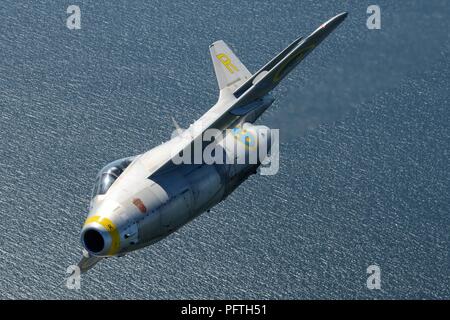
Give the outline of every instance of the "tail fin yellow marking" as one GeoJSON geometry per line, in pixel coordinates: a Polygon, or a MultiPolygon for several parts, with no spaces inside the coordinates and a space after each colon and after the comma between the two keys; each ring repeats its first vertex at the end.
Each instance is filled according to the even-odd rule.
{"type": "Polygon", "coordinates": [[[236,71],[236,72],[239,71],[237,67],[233,64],[227,54],[223,53],[217,55],[216,56],[221,63],[226,67],[228,71],[232,74],[236,71]]]}

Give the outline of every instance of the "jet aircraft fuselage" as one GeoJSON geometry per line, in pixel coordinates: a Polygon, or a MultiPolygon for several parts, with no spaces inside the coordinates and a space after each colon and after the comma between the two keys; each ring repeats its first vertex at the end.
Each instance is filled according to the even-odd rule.
{"type": "Polygon", "coordinates": [[[268,127],[253,124],[274,101],[269,92],[328,35],[346,18],[347,13],[341,13],[324,23],[308,37],[297,39],[253,75],[249,71],[223,41],[218,41],[209,46],[220,91],[219,99],[213,107],[187,129],[177,128],[176,133],[170,140],[142,154],[114,161],[102,169],[97,176],[87,218],[81,231],[81,241],[84,248],[84,256],[79,264],[81,271],[86,271],[104,257],[120,256],[150,245],[162,239],[202,213],[213,207],[224,199],[252,174],[257,172],[258,167],[268,158],[275,142],[268,127]],[[211,157],[214,161],[205,160],[206,150],[211,157]],[[256,152],[256,157],[249,161],[256,152]],[[267,153],[261,154],[262,149],[267,153]]]}

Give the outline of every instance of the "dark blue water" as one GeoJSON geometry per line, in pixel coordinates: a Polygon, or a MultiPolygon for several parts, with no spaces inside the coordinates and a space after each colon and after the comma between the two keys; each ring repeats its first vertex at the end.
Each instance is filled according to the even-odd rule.
{"type": "Polygon", "coordinates": [[[0,5],[0,243],[0,298],[129,298],[133,299],[208,298],[450,298],[449,261],[450,200],[449,147],[450,143],[449,78],[449,1],[377,1],[381,8],[381,30],[366,29],[368,1],[202,1],[77,1],[82,13],[82,30],[66,29],[68,1],[40,2],[3,0],[0,5]],[[281,171],[275,176],[252,176],[227,200],[160,243],[123,258],[108,259],[83,276],[79,292],[65,288],[66,267],[80,259],[79,231],[84,219],[95,174],[105,164],[118,158],[141,153],[170,138],[172,114],[183,127],[190,124],[216,102],[218,92],[207,45],[223,38],[253,72],[299,35],[307,35],[323,22],[340,11],[350,11],[348,19],[285,80],[275,93],[277,101],[259,122],[281,130],[281,171]],[[381,291],[366,289],[366,268],[373,263],[381,266],[381,291]]]}

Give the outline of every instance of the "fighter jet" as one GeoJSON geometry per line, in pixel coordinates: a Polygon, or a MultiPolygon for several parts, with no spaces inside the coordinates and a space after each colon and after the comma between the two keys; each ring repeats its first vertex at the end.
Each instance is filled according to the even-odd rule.
{"type": "Polygon", "coordinates": [[[78,266],[83,273],[104,258],[123,255],[148,246],[164,238],[223,200],[256,170],[266,158],[261,157],[252,162],[248,161],[251,150],[270,150],[272,146],[272,137],[267,127],[253,124],[274,101],[269,92],[342,22],[348,15],[344,12],[330,19],[305,38],[298,38],[253,75],[223,41],[217,41],[210,45],[210,51],[220,92],[217,103],[199,119],[185,130],[176,125],[175,135],[168,141],[142,154],[114,161],[103,168],[97,176],[87,218],[81,231],[81,242],[83,246],[83,256],[78,266]],[[203,157],[207,148],[214,151],[212,157],[223,161],[206,161],[203,157]]]}

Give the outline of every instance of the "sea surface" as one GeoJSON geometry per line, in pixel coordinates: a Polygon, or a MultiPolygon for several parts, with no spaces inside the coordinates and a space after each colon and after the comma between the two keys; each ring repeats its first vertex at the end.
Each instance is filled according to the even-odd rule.
{"type": "Polygon", "coordinates": [[[162,1],[33,1],[1,0],[0,11],[0,297],[35,299],[169,299],[194,298],[303,299],[450,299],[449,241],[450,223],[450,112],[449,108],[450,42],[450,2],[446,0],[420,1],[351,0],[345,1],[290,0],[254,1],[162,1]],[[229,44],[252,73],[299,35],[306,36],[331,17],[342,11],[349,11],[348,19],[292,72],[275,91],[276,103],[258,122],[281,130],[280,171],[274,176],[252,176],[225,201],[159,243],[124,257],[107,259],[81,277],[81,290],[70,290],[65,286],[68,266],[77,263],[81,256],[79,233],[85,219],[95,175],[109,161],[143,152],[167,140],[173,130],[172,115],[185,128],[213,106],[219,94],[207,46],[220,38],[229,44]],[[368,5],[377,4],[381,7],[381,30],[369,30],[366,25],[368,5]],[[81,8],[81,30],[68,30],[66,8],[73,3],[81,8]],[[370,264],[381,268],[381,290],[369,290],[366,284],[370,264]]]}

